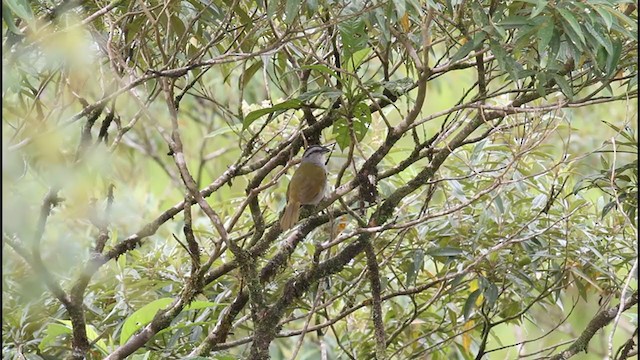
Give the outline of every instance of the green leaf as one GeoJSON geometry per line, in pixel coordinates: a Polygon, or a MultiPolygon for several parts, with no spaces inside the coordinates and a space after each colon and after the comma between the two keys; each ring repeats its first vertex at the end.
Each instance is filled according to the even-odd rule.
{"type": "Polygon", "coordinates": [[[41,351],[45,351],[47,347],[57,336],[65,334],[71,334],[72,332],[71,327],[55,323],[49,323],[44,331],[45,335],[42,339],[38,347],[41,351]]]}
{"type": "Polygon", "coordinates": [[[497,195],[494,200],[494,202],[500,214],[504,214],[504,207],[503,202],[500,195],[497,195]]]}
{"type": "Polygon", "coordinates": [[[612,76],[616,71],[621,55],[622,48],[622,44],[620,40],[615,40],[613,43],[613,52],[607,59],[606,72],[608,77],[612,76]]]}
{"type": "Polygon", "coordinates": [[[554,79],[560,88],[562,92],[569,100],[573,100],[573,89],[572,87],[564,77],[564,76],[556,74],[552,74],[553,79],[554,79]]]}
{"type": "Polygon", "coordinates": [[[513,80],[519,80],[519,75],[523,69],[521,64],[520,64],[509,54],[505,50],[503,45],[494,41],[490,41],[490,47],[492,52],[495,56],[501,70],[503,70],[507,72],[513,80]]]}
{"type": "Polygon", "coordinates": [[[342,39],[344,56],[345,65],[354,53],[367,47],[368,40],[368,36],[365,30],[365,23],[362,17],[356,17],[339,23],[338,27],[342,39]]]}
{"type": "Polygon", "coordinates": [[[348,71],[352,72],[358,69],[365,59],[369,54],[372,50],[369,48],[365,48],[359,50],[352,54],[350,58],[345,61],[345,69],[348,71]]]}
{"type": "Polygon", "coordinates": [[[285,11],[286,19],[285,17],[285,22],[287,25],[291,25],[296,17],[298,13],[301,4],[301,0],[287,0],[286,2],[285,11]]]}
{"type": "Polygon", "coordinates": [[[611,13],[614,16],[630,27],[632,31],[629,34],[629,36],[633,36],[635,33],[635,37],[637,40],[637,19],[633,19],[630,17],[626,15],[621,11],[612,10],[611,13]]]}
{"type": "Polygon", "coordinates": [[[609,55],[612,55],[614,52],[613,45],[608,36],[604,35],[596,30],[591,24],[587,23],[584,23],[586,29],[587,29],[588,33],[592,35],[595,40],[604,47],[609,55]]]}
{"type": "Polygon", "coordinates": [[[343,92],[335,88],[331,87],[323,87],[321,88],[305,92],[300,95],[296,98],[304,102],[306,102],[314,98],[317,96],[321,95],[331,100],[335,100],[342,96],[343,92]]]}
{"type": "Polygon", "coordinates": [[[393,5],[395,6],[395,10],[398,18],[402,17],[405,14],[406,10],[406,0],[393,0],[393,5]]]}
{"type": "Polygon", "coordinates": [[[24,20],[31,25],[33,23],[34,19],[33,13],[27,1],[25,0],[2,0],[3,7],[5,4],[15,15],[24,20]]]}
{"type": "MultiPolygon", "coordinates": [[[[123,324],[120,336],[120,345],[124,344],[134,333],[148,324],[153,320],[158,311],[165,308],[173,302],[174,298],[160,298],[144,306],[136,311],[127,318],[123,324]]],[[[193,310],[222,305],[221,303],[205,301],[192,301],[189,305],[184,307],[183,311],[193,310]]]]}
{"type": "Polygon", "coordinates": [[[496,25],[498,25],[503,27],[507,29],[514,29],[521,28],[526,25],[530,25],[531,23],[531,19],[523,16],[513,15],[515,16],[509,16],[505,18],[496,25]]]}
{"type": "Polygon", "coordinates": [[[369,106],[363,102],[359,102],[355,107],[353,111],[354,119],[353,124],[354,132],[358,141],[362,141],[364,138],[368,130],[371,123],[372,118],[369,106]]]}
{"type": "Polygon", "coordinates": [[[312,16],[317,10],[319,5],[318,2],[318,0],[307,0],[303,3],[305,3],[307,10],[307,12],[308,16],[312,16]]]}
{"type": "Polygon", "coordinates": [[[613,23],[613,18],[610,12],[604,7],[600,5],[595,5],[591,4],[592,8],[599,14],[603,21],[608,31],[610,31],[613,23]]]}
{"type": "Polygon", "coordinates": [[[481,6],[479,2],[473,2],[469,5],[471,5],[471,17],[474,24],[478,27],[484,27],[488,25],[493,23],[489,21],[489,18],[487,14],[487,10],[481,6]]]}
{"type": "Polygon", "coordinates": [[[530,15],[529,18],[534,18],[539,15],[542,11],[544,11],[548,3],[548,1],[546,0],[538,0],[530,15]]]}
{"type": "Polygon", "coordinates": [[[468,321],[472,311],[475,307],[476,301],[481,294],[481,289],[477,289],[471,293],[465,302],[464,306],[463,307],[463,313],[465,321],[468,321]]]}
{"type": "Polygon", "coordinates": [[[125,344],[128,339],[137,331],[151,322],[158,311],[168,306],[173,302],[173,298],[161,298],[147,304],[130,315],[123,324],[120,335],[120,345],[125,344]]]}
{"type": "Polygon", "coordinates": [[[488,309],[494,308],[493,307],[499,295],[499,291],[497,287],[494,283],[486,281],[489,284],[485,284],[483,293],[486,300],[486,302],[488,309]]]}
{"type": "Polygon", "coordinates": [[[471,41],[468,41],[462,46],[459,49],[452,57],[450,61],[451,63],[456,62],[467,56],[470,52],[474,49],[485,39],[486,35],[484,32],[478,32],[471,41]]]}
{"type": "Polygon", "coordinates": [[[349,147],[351,140],[349,134],[348,122],[346,118],[341,118],[333,124],[332,131],[336,136],[335,138],[336,142],[341,150],[343,150],[349,147]]]}
{"type": "Polygon", "coordinates": [[[474,48],[474,46],[473,41],[467,41],[464,45],[460,47],[456,53],[452,56],[450,62],[453,63],[458,61],[467,56],[474,48]]]}
{"type": "MultiPolygon", "coordinates": [[[[630,132],[626,127],[624,130],[619,127],[614,125],[611,123],[604,120],[601,120],[603,123],[624,137],[632,143],[628,145],[635,146],[637,146],[637,141],[632,137],[633,133],[632,129],[630,132]]],[[[621,145],[620,141],[617,145],[621,145]]],[[[617,171],[621,171],[618,168],[617,171]]]]}
{"type": "Polygon", "coordinates": [[[464,254],[464,252],[462,249],[454,247],[450,247],[446,247],[436,248],[432,248],[427,250],[426,254],[435,257],[439,257],[458,256],[464,254]]]}
{"type": "Polygon", "coordinates": [[[211,132],[204,137],[207,138],[212,138],[226,133],[233,132],[237,132],[241,129],[239,129],[239,124],[231,126],[224,126],[211,132]]]}
{"type": "Polygon", "coordinates": [[[14,22],[13,15],[13,14],[10,9],[5,6],[4,2],[3,1],[2,8],[2,13],[3,19],[5,22],[9,30],[15,34],[20,35],[22,35],[22,33],[16,26],[14,22]]]}
{"type": "Polygon", "coordinates": [[[244,87],[246,87],[248,83],[258,70],[262,68],[263,64],[263,62],[261,61],[257,61],[254,63],[242,73],[241,78],[243,88],[244,87]]]}
{"type": "MultiPolygon", "coordinates": [[[[49,324],[45,330],[45,336],[42,340],[38,346],[41,351],[45,351],[46,348],[57,336],[67,334],[72,334],[72,325],[70,320],[57,320],[60,324],[53,323],[49,324]]],[[[92,325],[86,325],[85,328],[88,340],[92,341],[98,338],[98,333],[92,325]]],[[[107,355],[108,353],[105,341],[103,340],[99,340],[94,344],[103,354],[107,355]]]]}
{"type": "Polygon", "coordinates": [[[247,129],[253,122],[264,115],[276,112],[283,112],[290,109],[299,109],[303,103],[298,99],[291,99],[268,108],[261,109],[251,112],[244,117],[243,124],[243,130],[247,129]]]}
{"type": "Polygon", "coordinates": [[[576,34],[580,39],[582,44],[586,44],[585,38],[580,25],[576,19],[571,12],[565,9],[559,8],[558,11],[560,14],[566,21],[570,26],[571,28],[576,34]]]}
{"type": "Polygon", "coordinates": [[[547,80],[547,76],[545,72],[541,72],[537,74],[536,79],[536,89],[538,93],[541,97],[545,97],[547,93],[547,87],[546,89],[547,80]]]}
{"type": "Polygon", "coordinates": [[[544,22],[540,27],[537,32],[538,46],[538,50],[539,54],[543,54],[549,44],[554,33],[555,28],[553,21],[549,20],[544,22]]]}
{"type": "Polygon", "coordinates": [[[226,305],[223,303],[204,301],[192,301],[190,304],[184,307],[184,311],[195,310],[197,310],[210,307],[217,306],[226,305]]]}
{"type": "Polygon", "coordinates": [[[312,65],[304,65],[300,67],[300,69],[305,70],[307,69],[316,71],[328,74],[332,76],[337,79],[339,79],[339,77],[335,71],[324,65],[316,64],[312,65]]]}
{"type": "Polygon", "coordinates": [[[486,144],[487,143],[487,139],[482,139],[484,140],[479,141],[474,147],[470,156],[470,159],[471,163],[475,164],[480,157],[482,150],[486,144]]]}
{"type": "Polygon", "coordinates": [[[406,286],[412,286],[415,282],[417,275],[422,268],[424,260],[424,256],[425,254],[423,249],[418,249],[413,251],[412,260],[409,267],[407,271],[406,280],[406,286]]]}
{"type": "Polygon", "coordinates": [[[601,218],[602,219],[613,209],[617,207],[617,205],[616,201],[612,201],[608,203],[603,207],[601,218]]]}

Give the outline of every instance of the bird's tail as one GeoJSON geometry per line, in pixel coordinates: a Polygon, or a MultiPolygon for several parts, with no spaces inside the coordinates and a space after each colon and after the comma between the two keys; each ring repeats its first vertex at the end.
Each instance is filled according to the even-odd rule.
{"type": "Polygon", "coordinates": [[[289,202],[286,206],[284,213],[280,221],[280,223],[282,230],[287,230],[294,226],[297,221],[298,221],[299,217],[300,208],[300,204],[296,202],[289,202]]]}

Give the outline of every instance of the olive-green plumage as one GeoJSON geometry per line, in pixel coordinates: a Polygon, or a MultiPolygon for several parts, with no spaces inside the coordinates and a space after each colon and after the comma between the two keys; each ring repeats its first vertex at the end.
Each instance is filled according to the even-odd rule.
{"type": "Polygon", "coordinates": [[[302,161],[296,170],[287,188],[287,205],[284,213],[280,221],[281,227],[284,230],[290,229],[299,220],[300,205],[315,205],[323,198],[326,185],[327,176],[325,167],[321,156],[329,150],[320,146],[315,146],[308,149],[303,156],[302,161]]]}

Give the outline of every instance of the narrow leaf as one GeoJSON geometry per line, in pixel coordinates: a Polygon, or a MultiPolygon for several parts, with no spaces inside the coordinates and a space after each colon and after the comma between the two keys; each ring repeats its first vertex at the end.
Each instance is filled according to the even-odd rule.
{"type": "Polygon", "coordinates": [[[464,252],[461,248],[450,247],[446,246],[448,247],[436,248],[432,248],[427,250],[426,254],[430,255],[431,256],[437,257],[456,256],[464,254],[464,252]]]}
{"type": "Polygon", "coordinates": [[[560,14],[566,21],[570,26],[571,28],[576,34],[580,39],[582,44],[586,44],[586,43],[582,29],[580,25],[576,19],[571,12],[565,9],[560,9],[557,10],[560,14]]]}
{"type": "Polygon", "coordinates": [[[25,21],[30,24],[33,22],[34,18],[33,13],[30,7],[28,2],[25,0],[2,0],[3,8],[5,4],[16,16],[17,16],[25,21]]]}
{"type": "Polygon", "coordinates": [[[299,109],[302,103],[299,99],[292,99],[287,101],[280,103],[268,108],[261,109],[251,112],[244,117],[243,124],[243,130],[247,129],[253,122],[264,115],[280,111],[283,111],[291,109],[299,109]]]}
{"type": "Polygon", "coordinates": [[[481,289],[477,289],[471,293],[465,302],[465,303],[463,307],[463,314],[465,321],[468,321],[472,311],[474,309],[476,302],[477,298],[481,295],[481,289]]]}

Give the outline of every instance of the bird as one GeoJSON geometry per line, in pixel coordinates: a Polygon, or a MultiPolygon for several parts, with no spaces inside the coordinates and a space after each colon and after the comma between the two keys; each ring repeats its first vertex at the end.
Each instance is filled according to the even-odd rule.
{"type": "Polygon", "coordinates": [[[324,160],[324,154],[331,150],[326,147],[318,145],[311,145],[305,151],[302,157],[301,162],[288,185],[287,192],[287,204],[283,215],[279,222],[283,231],[291,228],[298,222],[301,205],[316,205],[323,199],[327,183],[327,172],[324,160]]]}

